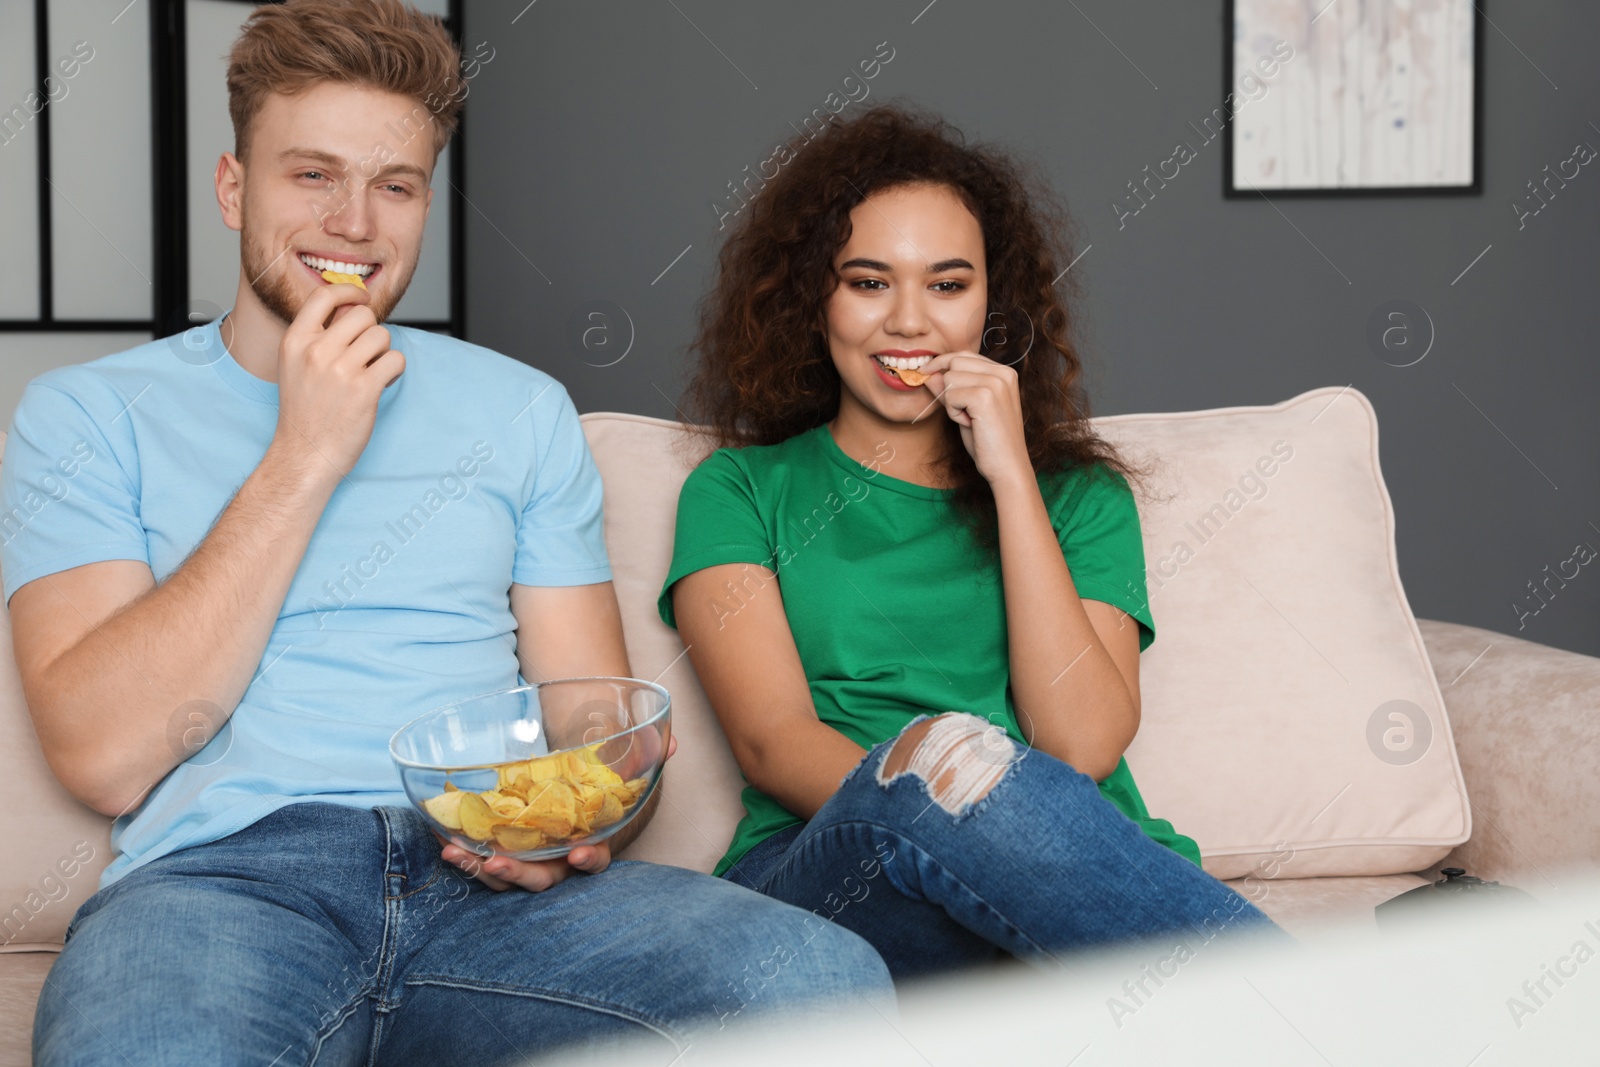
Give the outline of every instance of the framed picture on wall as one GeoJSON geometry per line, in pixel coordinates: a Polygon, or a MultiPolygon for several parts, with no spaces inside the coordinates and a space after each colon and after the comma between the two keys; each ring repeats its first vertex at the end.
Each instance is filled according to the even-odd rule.
{"type": "Polygon", "coordinates": [[[1482,191],[1482,64],[1484,15],[1475,0],[1434,0],[1372,4],[1349,0],[1314,0],[1310,5],[1273,0],[1225,0],[1225,114],[1232,113],[1224,146],[1224,196],[1271,195],[1479,195],[1482,191]]]}

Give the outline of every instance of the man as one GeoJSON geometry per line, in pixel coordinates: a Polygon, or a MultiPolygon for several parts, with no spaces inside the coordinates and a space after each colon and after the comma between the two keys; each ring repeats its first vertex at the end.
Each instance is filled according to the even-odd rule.
{"type": "MultiPolygon", "coordinates": [[[[383,323],[402,296],[419,257],[433,168],[465,96],[459,55],[440,25],[393,0],[294,0],[257,9],[231,53],[228,82],[236,145],[219,159],[214,185],[224,222],[242,235],[237,302],[219,322],[34,380],[17,409],[0,478],[3,513],[24,518],[4,531],[4,584],[28,703],[48,762],[69,791],[115,820],[115,859],[75,919],[41,997],[34,1031],[36,1063],[506,1063],[562,1046],[653,1034],[681,1052],[701,1030],[788,1005],[812,1006],[888,991],[883,964],[855,935],[731,884],[686,870],[612,859],[604,844],[546,864],[477,859],[436,839],[402,794],[386,741],[405,720],[457,699],[542,678],[631,674],[602,537],[601,488],[570,397],[549,375],[475,345],[383,323]],[[326,268],[363,277],[365,288],[321,276],[326,268]]],[[[612,841],[621,850],[648,811],[612,841]]]]}

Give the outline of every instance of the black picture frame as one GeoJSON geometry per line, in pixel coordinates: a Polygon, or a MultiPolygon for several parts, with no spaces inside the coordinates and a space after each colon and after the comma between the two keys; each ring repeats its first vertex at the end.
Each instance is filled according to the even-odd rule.
{"type": "MultiPolygon", "coordinates": [[[[185,0],[149,0],[148,15],[151,53],[152,223],[152,299],[150,319],[58,319],[54,314],[50,134],[51,108],[44,108],[36,117],[40,145],[38,155],[40,309],[35,319],[0,319],[0,332],[78,333],[101,332],[148,332],[158,339],[199,324],[189,318],[189,281],[185,0]]],[[[450,239],[449,256],[450,317],[446,320],[394,320],[397,325],[444,331],[457,338],[465,339],[465,114],[464,110],[452,142],[449,178],[450,239]]],[[[35,66],[40,83],[49,67],[48,42],[49,0],[34,0],[35,66]]],[[[463,33],[463,0],[449,0],[446,27],[459,44],[463,33]]],[[[213,0],[257,6],[282,0],[213,0]]]]}
{"type": "Polygon", "coordinates": [[[1238,187],[1234,185],[1235,125],[1225,104],[1228,96],[1234,92],[1235,76],[1233,39],[1237,0],[1224,0],[1222,45],[1223,49],[1222,104],[1224,113],[1230,115],[1223,141],[1222,183],[1224,199],[1255,199],[1260,197],[1309,198],[1442,196],[1481,196],[1483,192],[1483,108],[1485,82],[1484,49],[1486,18],[1482,5],[1489,0],[1474,0],[1473,5],[1473,93],[1471,126],[1473,142],[1471,155],[1472,181],[1465,185],[1447,185],[1287,188],[1238,187]]]}

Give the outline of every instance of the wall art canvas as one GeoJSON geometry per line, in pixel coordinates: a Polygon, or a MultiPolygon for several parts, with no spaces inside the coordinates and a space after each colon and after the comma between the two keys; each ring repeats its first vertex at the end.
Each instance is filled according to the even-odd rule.
{"type": "Polygon", "coordinates": [[[1226,143],[1225,192],[1231,196],[1254,196],[1258,193],[1317,195],[1376,193],[1481,193],[1482,13],[1471,0],[1228,0],[1224,91],[1234,94],[1227,108],[1233,115],[1226,143]],[[1263,56],[1272,69],[1270,78],[1262,72],[1263,56]]]}

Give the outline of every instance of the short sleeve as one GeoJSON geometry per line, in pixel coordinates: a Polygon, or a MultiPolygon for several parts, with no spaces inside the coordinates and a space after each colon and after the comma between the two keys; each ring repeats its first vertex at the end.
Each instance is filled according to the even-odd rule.
{"type": "Polygon", "coordinates": [[[139,485],[118,457],[103,426],[75,396],[38,380],[29,384],[15,412],[0,465],[0,555],[5,603],[24,583],[81,565],[115,559],[137,560],[149,564],[149,543],[140,515],[139,485]]]}
{"type": "Polygon", "coordinates": [[[518,524],[513,583],[530,586],[571,586],[605,582],[613,578],[604,540],[602,484],[575,407],[565,390],[553,382],[546,387],[552,399],[529,410],[542,415],[535,441],[535,471],[532,489],[518,524]]]}
{"type": "Polygon", "coordinates": [[[1155,639],[1155,628],[1148,601],[1142,531],[1135,498],[1124,476],[1101,465],[1087,470],[1080,468],[1067,482],[1052,511],[1052,520],[1075,586],[1081,598],[1102,601],[1126,611],[1140,625],[1139,649],[1142,653],[1155,639]]]}
{"type": "Polygon", "coordinates": [[[672,585],[685,576],[714,565],[737,562],[757,563],[773,568],[776,553],[761,516],[757,494],[749,476],[731,449],[719,449],[692,471],[684,483],[678,500],[672,561],[658,599],[658,613],[667,626],[678,628],[670,593],[672,585]]]}

